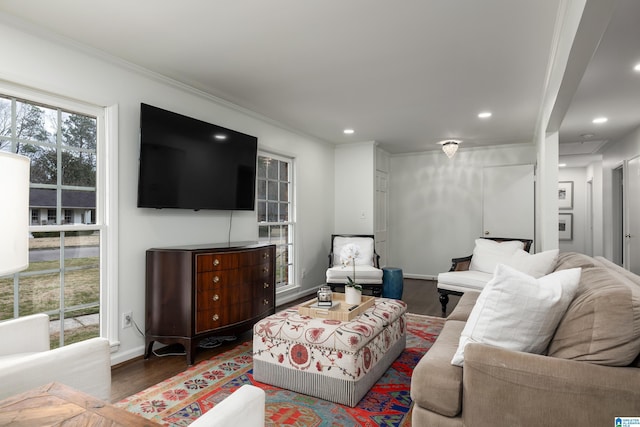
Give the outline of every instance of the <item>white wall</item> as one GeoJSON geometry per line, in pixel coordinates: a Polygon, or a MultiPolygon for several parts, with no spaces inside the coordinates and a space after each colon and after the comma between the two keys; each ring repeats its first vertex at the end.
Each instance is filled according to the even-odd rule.
{"type": "MultiPolygon", "coordinates": [[[[143,102],[259,137],[259,148],[295,157],[297,187],[295,206],[297,214],[296,235],[297,250],[295,259],[298,265],[297,282],[302,287],[277,300],[292,298],[324,282],[329,239],[334,223],[334,149],[331,145],[280,127],[251,113],[146,72],[116,65],[97,54],[56,41],[54,36],[23,31],[8,21],[0,24],[0,49],[5,59],[0,62],[0,79],[98,106],[118,105],[118,123],[119,155],[118,159],[119,235],[118,262],[119,312],[133,311],[134,320],[144,330],[144,314],[145,252],[148,248],[189,244],[223,242],[227,240],[229,212],[138,209],[136,203],[139,144],[139,104],[143,102]],[[304,279],[300,279],[303,268],[306,273],[304,279]]],[[[256,212],[234,212],[231,240],[257,240],[256,212]]],[[[112,357],[116,363],[143,353],[143,340],[133,328],[120,330],[120,349],[112,357]]]]}
{"type": "Polygon", "coordinates": [[[335,152],[335,229],[335,233],[342,234],[374,234],[375,164],[376,147],[374,141],[336,146],[335,152]]]}
{"type": "Polygon", "coordinates": [[[623,164],[624,160],[629,160],[640,155],[640,128],[637,128],[617,141],[608,144],[603,151],[602,174],[604,225],[604,256],[609,259],[614,259],[613,237],[612,233],[613,227],[613,217],[612,178],[613,170],[623,164]]]}
{"type": "Polygon", "coordinates": [[[403,269],[404,276],[431,278],[449,269],[452,258],[471,255],[475,239],[482,235],[482,167],[534,163],[537,158],[534,143],[503,147],[496,146],[488,149],[467,149],[463,144],[452,160],[440,151],[391,156],[389,219],[389,264],[403,269]]]}

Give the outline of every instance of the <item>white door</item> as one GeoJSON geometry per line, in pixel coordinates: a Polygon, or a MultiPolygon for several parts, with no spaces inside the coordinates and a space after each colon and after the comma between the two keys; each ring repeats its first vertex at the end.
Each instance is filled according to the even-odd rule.
{"type": "Polygon", "coordinates": [[[388,173],[383,171],[377,170],[376,175],[375,222],[375,245],[376,251],[380,257],[380,267],[387,266],[387,248],[388,244],[387,240],[388,234],[388,173]]]}
{"type": "Polygon", "coordinates": [[[640,157],[636,157],[628,161],[627,166],[626,204],[627,208],[625,221],[625,243],[624,247],[625,251],[624,255],[625,267],[633,273],[640,274],[640,157]]]}
{"type": "Polygon", "coordinates": [[[491,167],[483,168],[483,233],[485,237],[534,238],[534,167],[530,164],[518,165],[491,167]]]}

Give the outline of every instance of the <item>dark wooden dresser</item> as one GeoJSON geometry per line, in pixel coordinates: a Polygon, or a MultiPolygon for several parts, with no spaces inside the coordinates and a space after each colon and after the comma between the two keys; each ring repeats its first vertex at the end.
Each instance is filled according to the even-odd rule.
{"type": "Polygon", "coordinates": [[[275,245],[242,242],[227,244],[186,246],[148,249],[146,253],[146,307],[145,358],[149,357],[155,340],[167,345],[177,343],[184,345],[188,364],[194,364],[195,349],[202,339],[212,336],[234,335],[250,329],[255,322],[275,312],[275,245]]]}

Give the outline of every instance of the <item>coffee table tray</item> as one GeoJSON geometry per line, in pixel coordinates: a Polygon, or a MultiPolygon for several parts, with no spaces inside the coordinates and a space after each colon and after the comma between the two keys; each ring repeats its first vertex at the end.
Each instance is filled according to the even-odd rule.
{"type": "Polygon", "coordinates": [[[345,293],[332,292],[332,299],[335,304],[331,307],[317,307],[317,297],[304,303],[298,307],[299,314],[312,317],[332,320],[349,321],[360,315],[374,304],[375,297],[369,296],[362,296],[361,304],[357,305],[347,304],[345,301],[345,293]]]}

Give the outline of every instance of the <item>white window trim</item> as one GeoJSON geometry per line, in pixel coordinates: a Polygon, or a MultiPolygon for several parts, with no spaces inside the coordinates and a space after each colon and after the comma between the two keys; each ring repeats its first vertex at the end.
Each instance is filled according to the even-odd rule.
{"type": "MultiPolygon", "coordinates": [[[[0,79],[0,92],[6,95],[66,110],[97,116],[97,151],[98,161],[96,191],[97,196],[96,213],[99,225],[92,227],[101,230],[100,258],[101,262],[100,275],[100,335],[109,339],[112,353],[119,349],[118,306],[118,165],[118,104],[103,107],[11,83],[0,79]]],[[[83,230],[83,226],[64,227],[64,231],[83,230]]],[[[46,231],[47,227],[38,226],[37,231],[46,231]]]]}

